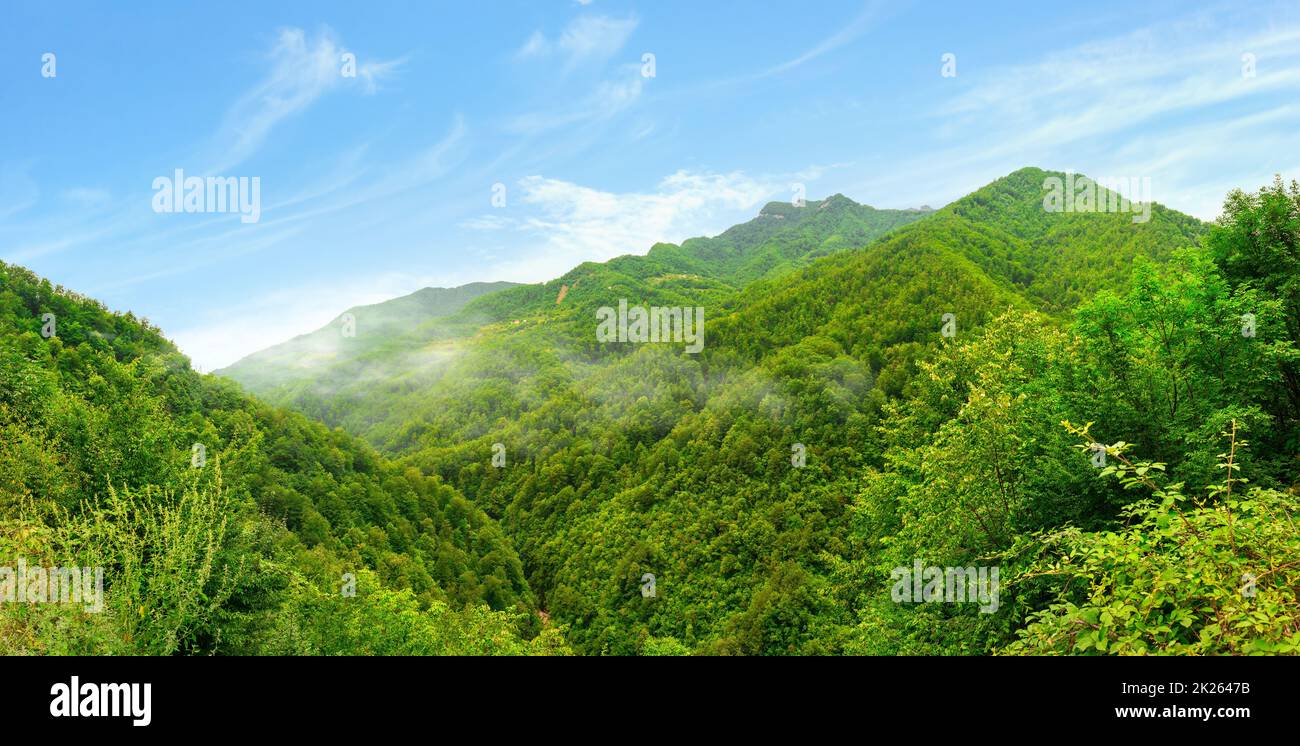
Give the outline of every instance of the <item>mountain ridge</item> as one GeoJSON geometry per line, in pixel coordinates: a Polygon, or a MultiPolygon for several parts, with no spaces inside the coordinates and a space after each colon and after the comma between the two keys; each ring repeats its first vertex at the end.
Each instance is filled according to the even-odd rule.
{"type": "Polygon", "coordinates": [[[344,363],[351,357],[362,356],[371,349],[370,342],[380,343],[383,334],[406,329],[413,325],[422,325],[457,312],[477,297],[508,288],[517,287],[518,283],[498,281],[494,282],[474,282],[450,288],[426,287],[402,296],[372,304],[352,307],[340,313],[323,327],[250,354],[214,373],[254,387],[282,385],[308,374],[323,364],[344,363]],[[275,371],[256,380],[245,372],[260,365],[275,371]],[[359,336],[360,342],[345,346],[342,340],[359,336]]]}
{"type": "MultiPolygon", "coordinates": [[[[1158,205],[1144,224],[1125,214],[1047,213],[1040,189],[1053,172],[1025,168],[902,226],[860,219],[868,213],[842,200],[716,238],[580,266],[550,283],[499,289],[393,335],[370,335],[345,365],[314,367],[311,385],[273,393],[288,406],[276,409],[219,375],[198,376],[160,333],[0,264],[0,505],[0,545],[54,527],[57,546],[113,553],[102,564],[137,566],[135,535],[141,505],[200,535],[219,536],[228,514],[238,531],[220,540],[222,572],[247,559],[259,565],[228,589],[207,577],[185,579],[208,594],[221,613],[207,618],[160,589],[167,613],[142,617],[130,587],[112,589],[111,635],[78,639],[65,650],[252,652],[576,652],[594,654],[1030,653],[1103,651],[1208,653],[1295,650],[1279,631],[1296,619],[1294,599],[1262,609],[1269,623],[1219,642],[1211,598],[1237,618],[1259,618],[1234,583],[1259,562],[1300,551],[1275,512],[1294,513],[1294,419],[1277,383],[1296,359],[1293,306],[1253,284],[1262,270],[1284,282],[1291,243],[1265,253],[1256,246],[1259,220],[1294,213],[1294,194],[1233,195],[1228,208],[1247,217],[1211,227],[1158,205]],[[890,595],[891,569],[919,560],[952,568],[999,563],[1006,576],[1000,614],[962,605],[903,605],[890,595]],[[595,339],[593,310],[620,302],[707,305],[706,346],[695,355],[673,342],[640,345],[595,339]],[[1085,452],[1096,442],[1170,481],[1167,490],[1211,497],[1184,503],[1186,524],[1097,469],[1085,452]],[[1225,438],[1240,426],[1251,431],[1251,492],[1237,491],[1230,538],[1214,502],[1225,438]],[[1129,604],[1169,612],[1158,578],[1186,568],[1176,608],[1191,625],[1148,624],[1129,604]],[[1125,628],[1118,636],[1088,625],[1104,612],[1125,628]],[[359,599],[340,597],[337,579],[356,574],[359,599]],[[1081,557],[1124,568],[1122,575],[1073,564],[1081,557]],[[59,317],[60,335],[41,334],[43,313],[59,317]],[[34,503],[51,511],[34,517],[16,510],[34,503]]],[[[1284,595],[1298,580],[1294,572],[1270,582],[1264,592],[1284,595]]],[[[173,568],[149,565],[150,577],[174,587],[173,568]]]]}
{"type": "MultiPolygon", "coordinates": [[[[549,281],[483,294],[435,324],[413,326],[376,345],[388,356],[357,357],[320,375],[314,385],[308,375],[290,379],[272,377],[271,385],[246,374],[234,378],[275,403],[298,407],[333,425],[342,421],[326,414],[333,396],[365,410],[368,389],[378,382],[381,397],[387,383],[407,392],[431,384],[442,374],[441,367],[477,336],[508,334],[574,334],[589,323],[596,307],[615,306],[620,298],[657,306],[703,306],[710,309],[712,331],[730,341],[736,323],[752,330],[756,345],[735,339],[737,350],[777,342],[771,334],[789,325],[778,316],[756,324],[752,319],[766,303],[761,295],[789,296],[784,288],[807,275],[815,285],[826,273],[891,273],[893,266],[875,265],[864,253],[893,241],[956,250],[1011,296],[1023,295],[1028,306],[1058,314],[1101,287],[1117,287],[1139,255],[1162,261],[1174,247],[1193,245],[1205,227],[1199,220],[1156,205],[1150,223],[1134,224],[1121,214],[1050,214],[1043,209],[1043,180],[1063,174],[1026,166],[1000,178],[936,211],[877,210],[838,194],[802,205],[768,202],[758,216],[709,238],[689,238],[680,245],[657,243],[645,255],[623,255],[602,263],[586,262],[549,281]],[[747,321],[732,321],[747,296],[758,300],[747,321]],[[398,355],[426,364],[408,374],[398,355]]],[[[782,333],[783,345],[817,332],[806,328],[782,333]]],[[[857,313],[868,315],[870,310],[854,304],[857,313]]]]}

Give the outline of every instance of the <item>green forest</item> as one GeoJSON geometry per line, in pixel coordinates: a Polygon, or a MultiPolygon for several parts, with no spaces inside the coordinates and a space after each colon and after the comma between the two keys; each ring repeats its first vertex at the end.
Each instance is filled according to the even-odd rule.
{"type": "Polygon", "coordinates": [[[1044,180],[1062,174],[1026,167],[938,210],[877,210],[843,197],[766,205],[754,219],[720,233],[576,268],[545,284],[477,283],[347,310],[329,326],[204,375],[154,326],[11,265],[0,264],[0,563],[104,568],[103,610],[64,604],[0,604],[0,654],[227,655],[961,655],[1298,654],[1300,639],[1300,184],[1279,179],[1226,194],[1221,218],[1209,224],[1157,204],[1145,223],[1126,213],[1045,211],[1044,180]],[[704,308],[704,348],[597,341],[597,310],[620,304],[704,308]],[[920,602],[898,568],[997,568],[996,604],[920,602]]]}

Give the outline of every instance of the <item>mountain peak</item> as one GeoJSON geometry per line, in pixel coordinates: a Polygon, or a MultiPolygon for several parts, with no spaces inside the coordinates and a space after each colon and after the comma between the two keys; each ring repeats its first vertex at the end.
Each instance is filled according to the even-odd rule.
{"type": "Polygon", "coordinates": [[[797,205],[791,202],[783,202],[775,201],[767,203],[759,212],[759,217],[765,217],[781,219],[796,217],[803,213],[810,213],[815,211],[866,207],[839,193],[837,193],[821,200],[807,200],[801,205],[797,205]]]}
{"type": "Polygon", "coordinates": [[[833,207],[848,206],[861,206],[853,200],[840,193],[836,193],[821,201],[818,205],[819,209],[825,209],[833,207]]]}

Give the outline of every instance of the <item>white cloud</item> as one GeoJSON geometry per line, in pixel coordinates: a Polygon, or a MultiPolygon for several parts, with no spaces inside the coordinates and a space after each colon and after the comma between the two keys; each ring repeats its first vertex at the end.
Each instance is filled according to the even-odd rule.
{"type": "MultiPolygon", "coordinates": [[[[279,122],[306,109],[328,91],[351,84],[372,92],[379,80],[392,73],[403,61],[358,60],[356,78],[343,78],[343,48],[328,29],[313,39],[300,29],[282,29],[267,54],[270,72],[230,106],[218,130],[184,162],[189,173],[222,173],[256,153],[279,122]]],[[[173,221],[171,226],[160,229],[156,214],[147,210],[149,192],[143,189],[114,197],[107,190],[78,187],[61,190],[58,197],[81,210],[62,211],[50,217],[11,227],[0,224],[0,241],[8,261],[25,262],[95,242],[116,241],[121,246],[165,239],[176,240],[228,220],[225,215],[202,220],[173,221]]],[[[381,197],[426,182],[439,175],[443,143],[415,156],[376,186],[381,197]]],[[[35,205],[39,190],[23,168],[0,167],[0,219],[35,205]]],[[[328,183],[314,185],[267,208],[263,214],[342,190],[355,180],[358,168],[328,175],[328,183]]],[[[465,133],[463,122],[457,117],[450,140],[457,141],[465,133]]],[[[143,181],[146,188],[152,176],[143,181]]]]}
{"type": "Polygon", "coordinates": [[[959,92],[934,110],[934,142],[910,160],[874,170],[871,181],[848,187],[869,201],[880,198],[937,204],[959,197],[1017,168],[1031,165],[1101,176],[1151,176],[1155,201],[1204,219],[1214,219],[1231,187],[1256,188],[1271,179],[1272,170],[1291,164],[1277,163],[1277,153],[1300,151],[1300,110],[1292,103],[1300,88],[1300,24],[1277,21],[1263,32],[1236,27],[1230,14],[1204,12],[1054,51],[1030,63],[979,70],[969,61],[963,69],[959,92]],[[1258,59],[1255,78],[1242,75],[1242,55],[1249,51],[1258,59]]]}
{"type": "Polygon", "coordinates": [[[247,355],[320,328],[351,307],[376,303],[411,292],[419,287],[417,278],[401,275],[382,275],[335,282],[284,288],[249,300],[235,307],[226,307],[206,313],[193,325],[177,329],[169,335],[200,371],[209,372],[231,364],[247,355]]]}
{"type": "Polygon", "coordinates": [[[343,54],[345,50],[330,32],[324,30],[313,40],[300,28],[283,29],[268,54],[270,73],[237,101],[227,112],[220,129],[213,139],[208,160],[208,172],[220,172],[243,161],[259,149],[274,127],[283,120],[306,109],[329,90],[357,82],[366,92],[375,92],[379,80],[390,75],[403,61],[357,61],[357,78],[343,77],[343,54]]]}
{"type": "Polygon", "coordinates": [[[842,28],[802,54],[784,63],[775,66],[762,73],[763,76],[784,72],[797,67],[853,41],[868,31],[878,19],[884,4],[878,0],[869,0],[864,6],[861,12],[842,28]]]}
{"type": "MultiPolygon", "coordinates": [[[[366,204],[386,204],[396,197],[424,187],[446,175],[465,158],[465,141],[468,129],[462,116],[456,114],[447,133],[437,143],[409,154],[402,163],[383,170],[379,178],[361,183],[356,172],[343,171],[337,176],[326,177],[325,182],[287,200],[264,210],[260,226],[274,226],[311,220],[366,204]],[[305,209],[298,209],[268,220],[266,216],[286,208],[311,203],[317,203],[305,209]]],[[[352,154],[365,153],[362,149],[346,156],[344,163],[355,163],[352,154]]]]}
{"type": "Polygon", "coordinates": [[[562,33],[558,42],[559,49],[567,55],[570,64],[576,64],[588,60],[604,60],[619,51],[638,24],[638,20],[634,17],[619,19],[600,16],[586,16],[574,20],[562,33]]]}
{"type": "Polygon", "coordinates": [[[507,241],[514,246],[509,259],[492,266],[489,276],[520,281],[537,281],[557,277],[583,261],[604,261],[623,254],[643,254],[656,242],[679,242],[692,236],[705,235],[752,216],[762,202],[785,189],[788,178],[753,178],[739,172],[725,174],[679,171],[662,179],[653,191],[616,193],[537,175],[520,179],[521,202],[535,210],[535,214],[525,218],[505,218],[494,215],[467,226],[477,230],[507,230],[515,234],[507,241]]]}
{"type": "Polygon", "coordinates": [[[545,111],[530,112],[516,116],[504,123],[503,128],[508,133],[526,135],[538,134],[559,128],[586,123],[595,123],[610,119],[631,106],[639,99],[643,91],[643,80],[635,66],[627,66],[627,75],[619,80],[601,82],[591,92],[574,103],[563,107],[545,111]]]}
{"type": "Polygon", "coordinates": [[[556,54],[563,58],[566,71],[588,62],[602,62],[610,58],[622,48],[639,23],[635,16],[620,18],[587,15],[579,17],[570,22],[555,39],[548,39],[542,31],[535,31],[516,52],[516,57],[521,59],[538,57],[556,54]]]}
{"type": "Polygon", "coordinates": [[[29,174],[30,162],[20,164],[0,164],[0,219],[4,219],[28,209],[37,203],[40,191],[36,183],[29,174]]]}
{"type": "Polygon", "coordinates": [[[547,52],[549,48],[549,44],[546,39],[544,34],[540,31],[534,31],[515,55],[522,58],[539,56],[547,52]]]}
{"type": "Polygon", "coordinates": [[[111,200],[111,195],[106,189],[86,187],[75,187],[64,190],[61,195],[64,200],[85,207],[94,207],[102,205],[111,200]]]}
{"type": "MultiPolygon", "coordinates": [[[[1300,72],[1293,63],[1300,54],[1300,28],[1280,29],[1248,36],[1228,36],[1217,42],[1207,42],[1203,19],[1194,19],[1138,31],[1060,51],[1032,65],[1021,65],[987,71],[973,88],[940,110],[942,115],[961,118],[966,115],[998,120],[1000,130],[1021,129],[1036,142],[1062,144],[1132,129],[1166,115],[1181,115],[1234,101],[1300,88],[1300,72]],[[1244,78],[1240,72],[1242,50],[1253,50],[1262,58],[1268,57],[1255,78],[1244,78]]],[[[1024,149],[1027,140],[1019,136],[1004,138],[1006,150],[1024,149]]],[[[959,118],[953,127],[965,127],[959,118]]]]}
{"type": "Polygon", "coordinates": [[[468,230],[483,231],[490,231],[499,230],[507,227],[511,224],[509,219],[498,215],[483,215],[473,217],[460,222],[459,226],[468,230]]]}
{"type": "MultiPolygon", "coordinates": [[[[419,270],[284,288],[238,305],[209,311],[190,326],[175,330],[173,339],[201,370],[210,371],[230,364],[249,354],[319,328],[350,307],[380,302],[429,286],[452,287],[475,281],[509,280],[532,283],[556,278],[584,261],[605,261],[623,254],[643,254],[657,242],[679,242],[690,237],[710,234],[752,217],[766,200],[785,198],[795,173],[752,177],[741,172],[722,173],[680,170],[665,177],[648,191],[612,192],[540,175],[521,178],[512,190],[512,204],[529,213],[523,218],[492,212],[458,221],[458,227],[477,236],[460,250],[479,259],[433,275],[419,270]]],[[[811,167],[796,175],[813,178],[827,167],[811,167]]]]}

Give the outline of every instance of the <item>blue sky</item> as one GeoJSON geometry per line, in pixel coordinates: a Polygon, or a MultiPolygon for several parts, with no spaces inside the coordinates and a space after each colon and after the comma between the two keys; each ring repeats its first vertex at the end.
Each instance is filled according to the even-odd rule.
{"type": "Polygon", "coordinates": [[[580,262],[646,251],[653,242],[719,232],[803,184],[810,200],[837,192],[878,207],[939,206],[1019,167],[1033,165],[1100,176],[1151,177],[1154,200],[1211,220],[1229,188],[1258,188],[1276,173],[1300,178],[1300,8],[1294,3],[924,3],[821,0],[817,3],[553,1],[277,3],[31,3],[8,0],[0,14],[0,258],[155,322],[205,371],[322,325],[346,308],[432,287],[482,280],[538,281],[555,277],[580,262]],[[180,169],[188,175],[259,177],[262,215],[255,224],[230,214],[157,213],[152,208],[154,180],[180,169]],[[342,75],[344,53],[356,55],[356,76],[342,75]],[[956,55],[956,77],[942,75],[944,54],[956,55]],[[492,205],[495,184],[505,185],[505,206],[492,205]],[[46,53],[54,54],[54,78],[42,75],[46,53]],[[1244,72],[1244,54],[1254,55],[1254,75],[1244,72]],[[654,76],[645,75],[646,54],[654,54],[654,76]]]}

